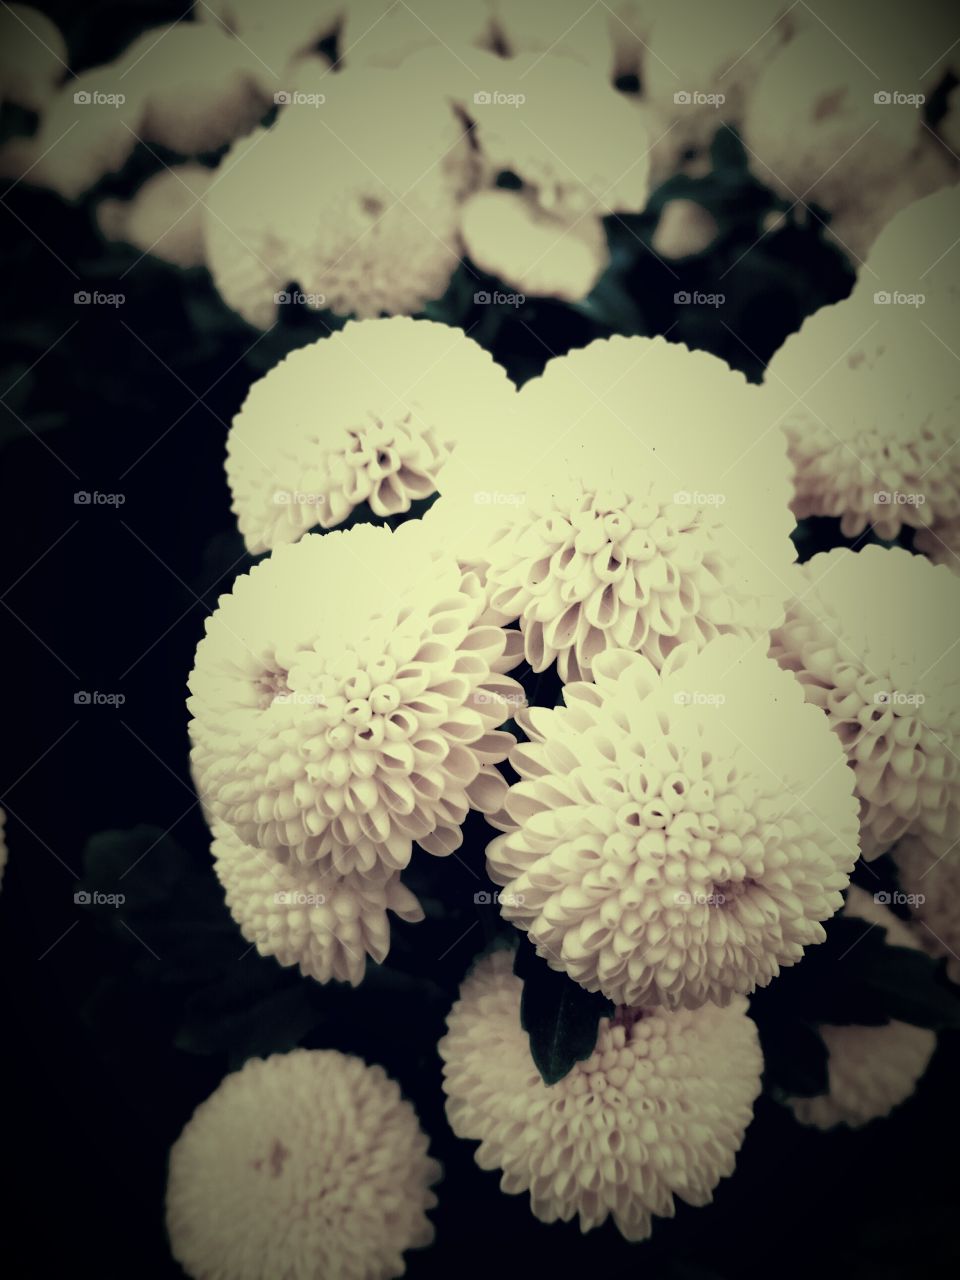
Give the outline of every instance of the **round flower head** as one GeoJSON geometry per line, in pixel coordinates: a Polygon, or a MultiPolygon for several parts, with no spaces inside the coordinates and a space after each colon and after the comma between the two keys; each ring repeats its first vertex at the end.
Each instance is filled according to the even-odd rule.
{"type": "Polygon", "coordinates": [[[908,836],[899,841],[892,851],[902,890],[912,898],[911,911],[916,923],[916,938],[929,954],[945,958],[947,972],[952,981],[960,986],[960,845],[955,830],[951,835],[939,837],[929,836],[908,836]]]}
{"type": "Polygon", "coordinates": [[[294,1276],[301,1280],[391,1280],[405,1272],[403,1251],[431,1243],[434,1231],[426,1214],[437,1202],[430,1189],[441,1169],[427,1154],[428,1141],[411,1106],[382,1069],[340,1052],[300,1050],[247,1061],[241,1070],[227,1076],[194,1113],[171,1150],[166,1197],[166,1217],[173,1255],[193,1280],[273,1280],[294,1276]]]}
{"type": "Polygon", "coordinates": [[[960,676],[950,654],[960,630],[960,584],[950,572],[904,550],[870,546],[857,553],[842,548],[816,555],[801,569],[803,588],[773,637],[772,654],[782,666],[796,673],[809,702],[824,709],[852,767],[861,808],[861,828],[864,857],[876,857],[907,832],[920,835],[960,834],[960,676]]]}
{"type": "Polygon", "coordinates": [[[467,254],[478,267],[526,295],[548,296],[570,301],[582,299],[590,292],[608,263],[608,251],[602,224],[598,218],[562,218],[543,212],[529,193],[498,189],[479,192],[468,199],[463,208],[462,232],[467,254]]]}
{"type": "Polygon", "coordinates": [[[357,66],[397,67],[409,56],[421,49],[438,48],[449,61],[452,68],[464,73],[464,64],[460,60],[460,51],[465,47],[489,47],[491,40],[491,15],[485,0],[421,0],[413,7],[390,0],[349,0],[339,39],[344,64],[351,68],[357,66]]]}
{"type": "MultiPolygon", "coordinates": [[[[865,30],[848,43],[817,20],[791,39],[766,63],[747,101],[742,128],[755,174],[785,199],[800,204],[817,206],[829,214],[828,231],[858,264],[886,222],[904,206],[951,180],[950,157],[922,122],[922,107],[892,101],[878,68],[883,58],[879,47],[865,53],[865,30]]],[[[891,71],[888,83],[904,95],[922,90],[915,77],[930,60],[918,62],[911,76],[891,71]]],[[[897,39],[921,26],[915,16],[903,12],[897,39]]],[[[876,26],[878,14],[862,10],[871,26],[876,26]]]]}
{"type": "Polygon", "coordinates": [[[488,446],[484,456],[465,451],[453,461],[444,494],[459,511],[470,506],[462,491],[507,491],[508,504],[489,503],[482,537],[477,529],[476,557],[487,559],[491,606],[506,620],[519,617],[528,664],[539,672],[556,660],[563,681],[588,678],[597,656],[611,647],[639,650],[658,667],[681,642],[701,646],[720,633],[760,636],[782,618],[791,562],[788,464],[779,433],[770,426],[762,394],[717,358],[659,339],[614,337],[549,362],[543,375],[525,385],[518,398],[522,437],[488,446]]]}
{"type": "Polygon", "coordinates": [[[107,174],[120,170],[139,140],[163,146],[187,156],[215,150],[250,130],[266,110],[271,97],[265,68],[246,47],[213,25],[184,21],[163,29],[150,29],[126,49],[116,62],[88,70],[63,85],[51,101],[38,133],[11,146],[7,169],[20,167],[29,183],[48,187],[69,199],[77,198],[107,174]],[[69,131],[69,141],[59,144],[69,131]]]}
{"type": "Polygon", "coordinates": [[[500,419],[516,399],[513,385],[487,352],[460,330],[438,323],[401,317],[348,323],[343,330],[295,351],[253,385],[228,437],[227,471],[239,524],[249,550],[256,553],[295,539],[317,522],[327,529],[342,522],[363,501],[379,516],[395,515],[436,492],[439,472],[459,437],[476,433],[482,440],[491,420],[500,419]]]}
{"type": "Polygon", "coordinates": [[[344,875],[324,874],[289,857],[282,861],[263,851],[244,844],[227,824],[215,821],[212,849],[217,875],[226,892],[227,905],[245,937],[263,956],[273,956],[283,965],[298,964],[302,973],[323,983],[335,979],[356,986],[363,980],[368,954],[381,964],[388,954],[390,939],[388,909],[410,923],[423,919],[423,912],[414,896],[401,884],[399,874],[378,867],[370,878],[355,872],[344,875]]]}
{"type": "Polygon", "coordinates": [[[867,292],[860,285],[849,299],[810,316],[770,361],[763,390],[771,416],[783,424],[794,474],[793,511],[800,520],[809,516],[838,516],[843,536],[856,539],[869,525],[885,540],[896,539],[904,526],[933,532],[960,517],[960,452],[955,448],[960,399],[951,356],[923,318],[924,305],[906,305],[911,298],[923,300],[923,292],[904,292],[895,275],[871,278],[867,292]],[[891,288],[872,292],[879,279],[891,288]]]}
{"type": "Polygon", "coordinates": [[[4,4],[0,13],[0,102],[9,102],[41,114],[57,84],[67,73],[68,50],[61,31],[46,15],[31,7],[19,4],[4,4]]]}
{"type": "MultiPolygon", "coordinates": [[[[912,1094],[936,1047],[936,1035],[930,1030],[893,1020],[881,1026],[823,1025],[819,1031],[828,1051],[828,1091],[821,1096],[789,1098],[789,1105],[800,1122],[825,1130],[844,1123],[853,1129],[884,1116],[912,1094]]],[[[909,928],[883,906],[861,890],[851,886],[843,914],[861,919],[870,927],[878,925],[885,929],[887,945],[916,949],[918,945],[909,928]]]]}
{"type": "Polygon", "coordinates": [[[519,712],[518,721],[532,740],[511,752],[511,763],[523,780],[511,788],[503,807],[517,828],[495,839],[487,849],[490,875],[505,888],[501,912],[526,932],[547,964],[620,1004],[695,1008],[709,1001],[720,1004],[765,984],[825,936],[821,923],[837,910],[857,855],[857,813],[851,778],[837,743],[795,683],[754,645],[720,637],[698,655],[678,649],[659,675],[645,657],[620,651],[607,652],[594,664],[594,684],[572,683],[564,689],[565,706],[519,712]]]}
{"type": "Polygon", "coordinates": [[[204,258],[202,223],[202,201],[214,177],[214,171],[199,165],[183,165],[164,169],[147,180],[130,200],[106,199],[97,208],[98,224],[107,239],[129,243],[141,251],[183,268],[202,265],[204,258]]]}
{"type": "Polygon", "coordinates": [[[722,121],[740,121],[749,92],[761,71],[796,27],[796,11],[787,0],[741,0],[736,6],[718,6],[707,0],[669,0],[647,5],[640,71],[645,106],[662,121],[654,148],[653,163],[657,183],[673,175],[683,152],[706,151],[722,121]]]}
{"type": "Polygon", "coordinates": [[[465,94],[463,69],[459,75],[459,105],[474,123],[474,138],[490,175],[506,170],[519,177],[542,210],[568,219],[619,212],[642,212],[649,194],[649,167],[645,127],[634,106],[593,69],[552,52],[526,55],[506,60],[477,54],[470,61],[479,78],[468,82],[482,87],[465,94]]]}
{"type": "Polygon", "coordinates": [[[582,1232],[602,1224],[611,1214],[619,1231],[631,1242],[650,1236],[652,1215],[673,1216],[674,1196],[696,1207],[709,1203],[720,1178],[731,1175],[760,1087],[762,1057],[755,1028],[741,998],[725,1008],[708,1005],[695,1011],[629,1010],[615,1020],[601,1019],[595,1051],[559,1082],[547,1088],[536,1070],[520,1020],[521,981],[511,972],[511,953],[499,950],[483,958],[468,977],[448,1018],[448,1031],[438,1046],[444,1065],[447,1116],[456,1136],[481,1141],[475,1158],[482,1169],[502,1168],[501,1189],[510,1195],[529,1190],[532,1213],[544,1223],[579,1217],[582,1232]]]}
{"type": "Polygon", "coordinates": [[[412,73],[357,69],[322,76],[316,91],[308,81],[292,95],[273,127],[244,141],[230,152],[207,202],[205,226],[208,261],[215,283],[226,302],[252,324],[266,329],[275,319],[277,298],[294,282],[312,306],[361,317],[420,311],[424,303],[443,294],[460,256],[458,233],[459,201],[474,180],[474,162],[464,126],[441,96],[412,73]]]}
{"type": "Polygon", "coordinates": [[[189,682],[193,765],[198,789],[210,812],[230,824],[244,843],[338,872],[400,869],[408,863],[414,839],[431,854],[448,854],[461,843],[460,824],[471,806],[492,814],[499,808],[506,786],[494,767],[515,740],[495,727],[510,717],[510,703],[523,699],[519,684],[499,672],[511,664],[502,630],[476,623],[483,605],[451,556],[435,548],[416,522],[394,533],[369,526],[302,539],[240,577],[209,619],[189,682]]]}

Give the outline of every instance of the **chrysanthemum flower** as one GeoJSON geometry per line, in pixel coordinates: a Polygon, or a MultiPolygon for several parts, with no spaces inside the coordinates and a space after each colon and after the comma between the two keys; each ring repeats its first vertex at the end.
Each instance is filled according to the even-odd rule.
{"type": "Polygon", "coordinates": [[[428,1142],[415,1112],[383,1069],[338,1052],[300,1050],[247,1061],[241,1070],[227,1076],[208,1099],[199,1105],[171,1150],[166,1199],[167,1226],[174,1256],[193,1280],[254,1280],[295,1276],[303,1280],[391,1280],[405,1272],[403,1251],[431,1243],[434,1231],[426,1214],[437,1202],[430,1188],[440,1175],[440,1166],[427,1155],[428,1142]]]}
{"type": "Polygon", "coordinates": [[[457,440],[468,434],[482,438],[490,423],[512,410],[516,391],[504,372],[481,347],[460,330],[431,321],[396,318],[347,323],[343,330],[293,352],[252,387],[228,437],[227,472],[239,526],[252,553],[295,539],[316,523],[328,528],[341,522],[360,504],[366,501],[377,516],[394,516],[437,491],[439,474],[457,440]]]}
{"type": "Polygon", "coordinates": [[[252,324],[266,329],[276,316],[276,295],[295,283],[310,304],[361,317],[420,311],[426,301],[442,295],[460,258],[458,230],[460,200],[475,180],[475,163],[463,122],[436,91],[405,70],[371,71],[361,68],[322,78],[322,88],[284,106],[274,127],[243,141],[230,152],[207,202],[206,233],[208,264],[223,299],[252,324]]]}
{"type": "Polygon", "coordinates": [[[459,517],[464,532],[458,548],[465,557],[486,561],[491,604],[504,620],[519,618],[528,663],[539,672],[556,660],[563,681],[589,677],[595,658],[609,648],[638,649],[658,667],[681,642],[701,646],[720,633],[760,636],[782,618],[791,561],[788,463],[780,436],[768,417],[761,393],[714,356],[655,338],[612,338],[548,362],[544,374],[526,384],[518,397],[521,437],[462,450],[452,462],[442,486],[445,518],[459,517]],[[482,517],[477,503],[487,495],[482,517]]]}
{"type": "MultiPolygon", "coordinates": [[[[261,62],[266,72],[279,77],[288,67],[289,62],[313,49],[320,41],[334,34],[346,8],[347,0],[313,0],[306,5],[300,0],[272,0],[268,5],[261,0],[205,0],[193,10],[195,21],[217,23],[230,34],[236,36],[261,62]]],[[[286,89],[287,85],[279,82],[278,89],[286,89]]]]}
{"type": "Polygon", "coordinates": [[[598,217],[614,212],[642,212],[649,192],[649,165],[645,126],[633,105],[594,70],[557,53],[524,55],[508,59],[474,57],[471,62],[480,77],[465,84],[462,68],[460,75],[460,105],[474,123],[474,140],[490,173],[509,172],[518,176],[543,211],[567,218],[598,217]]]}
{"type": "Polygon", "coordinates": [[[912,897],[911,913],[916,922],[915,937],[928,953],[946,959],[947,972],[952,981],[960,985],[960,845],[956,828],[952,834],[944,836],[908,836],[899,841],[892,851],[902,890],[912,897]]]}
{"type": "MultiPolygon", "coordinates": [[[[865,52],[866,29],[859,33],[852,46],[819,21],[798,34],[768,61],[748,99],[742,126],[755,174],[788,200],[818,206],[829,214],[828,230],[858,263],[880,231],[897,210],[952,180],[949,155],[924,125],[921,108],[890,100],[892,89],[904,94],[923,92],[917,76],[929,64],[921,60],[909,78],[903,69],[886,80],[872,61],[879,48],[865,52]]],[[[903,12],[898,39],[921,26],[916,17],[903,12]]],[[[861,10],[871,27],[877,24],[877,13],[861,10]]]]}
{"type": "MultiPolygon", "coordinates": [[[[937,1045],[935,1032],[894,1020],[880,1026],[824,1025],[819,1030],[828,1051],[828,1092],[819,1096],[789,1098],[789,1105],[800,1122],[826,1130],[843,1123],[854,1129],[883,1116],[911,1096],[937,1045]]],[[[887,945],[914,948],[918,945],[909,928],[883,906],[855,886],[850,889],[843,913],[885,929],[887,945]]]]}
{"type": "Polygon", "coordinates": [[[49,17],[32,7],[19,4],[4,4],[0,13],[0,102],[9,102],[38,113],[42,113],[57,84],[66,75],[68,51],[62,33],[49,17]]]}
{"type": "Polygon", "coordinates": [[[139,139],[189,156],[211,151],[249,131],[268,108],[272,89],[266,69],[244,45],[210,24],[185,22],[147,31],[113,63],[87,70],[61,87],[51,102],[37,133],[29,139],[18,139],[8,147],[2,163],[8,172],[22,173],[31,184],[48,187],[69,199],[77,198],[107,174],[121,169],[139,139]]]}
{"type": "Polygon", "coordinates": [[[506,786],[493,764],[503,759],[515,739],[497,730],[523,696],[518,683],[499,673],[514,663],[501,629],[477,623],[483,606],[451,556],[436,548],[415,521],[396,532],[361,525],[345,533],[310,535],[241,576],[209,619],[189,682],[193,765],[200,794],[212,815],[226,821],[246,844],[318,865],[318,871],[371,873],[378,865],[397,871],[408,863],[414,839],[430,853],[447,855],[461,843],[460,826],[471,806],[493,814],[499,809],[506,786]]]}
{"type": "Polygon", "coordinates": [[[680,156],[693,150],[705,152],[718,128],[725,122],[739,123],[756,78],[798,26],[795,8],[786,0],[744,0],[735,6],[718,6],[705,0],[672,0],[640,6],[639,23],[627,18],[628,26],[638,26],[643,39],[639,70],[645,106],[662,122],[653,152],[654,182],[664,181],[678,166],[680,156]]]}
{"type": "Polygon", "coordinates": [[[467,254],[480,269],[506,282],[524,296],[547,296],[575,302],[588,295],[609,262],[607,244],[601,222],[596,218],[562,218],[544,213],[529,193],[506,190],[487,190],[475,194],[464,203],[462,219],[462,233],[467,254]]]}
{"type": "Polygon", "coordinates": [[[905,262],[902,272],[888,270],[862,278],[851,298],[811,315],[770,361],[764,387],[771,417],[783,423],[794,473],[793,509],[797,517],[839,516],[844,537],[856,538],[871,524],[883,539],[894,540],[904,526],[933,533],[960,517],[960,451],[956,447],[960,397],[951,354],[943,344],[948,309],[946,296],[934,308],[933,295],[940,285],[922,286],[905,262]]]}
{"type": "Polygon", "coordinates": [[[437,48],[464,74],[461,52],[471,48],[489,48],[492,42],[490,10],[485,0],[418,0],[412,5],[398,4],[393,0],[348,0],[339,42],[342,60],[346,67],[367,66],[394,68],[420,49],[437,48]]]}
{"type": "Polygon", "coordinates": [[[549,965],[620,1004],[695,1008],[710,1000],[719,1004],[764,985],[825,936],[821,923],[837,910],[857,854],[857,806],[842,752],[793,680],[759,649],[731,637],[714,640],[699,656],[678,649],[660,674],[641,655],[607,651],[594,663],[594,684],[567,684],[562,708],[522,710],[517,720],[532,739],[511,752],[511,763],[523,779],[511,789],[503,806],[517,828],[493,840],[487,851],[491,877],[506,888],[501,913],[525,931],[549,965]]]}
{"type": "Polygon", "coordinates": [[[475,1158],[482,1169],[502,1168],[501,1189],[510,1195],[529,1190],[532,1213],[543,1222],[579,1218],[582,1232],[602,1224],[610,1215],[627,1240],[642,1240],[652,1232],[652,1215],[673,1216],[674,1196],[696,1207],[709,1203],[720,1178],[730,1175],[759,1091],[762,1059],[756,1032],[741,998],[724,1009],[709,1005],[695,1011],[629,1010],[615,1020],[601,1020],[595,1052],[550,1088],[539,1077],[519,1017],[521,982],[511,971],[511,953],[498,950],[482,959],[465,981],[440,1044],[449,1122],[457,1136],[481,1141],[475,1158]]]}
{"type": "Polygon", "coordinates": [[[857,553],[841,548],[814,556],[801,570],[803,585],[782,627],[774,633],[771,653],[783,667],[795,672],[809,701],[824,710],[845,751],[857,783],[864,857],[875,857],[906,833],[960,836],[960,677],[950,655],[960,631],[960,583],[945,569],[899,548],[868,547],[857,553]]]}
{"type": "Polygon", "coordinates": [[[368,954],[379,964],[386,958],[390,943],[389,910],[410,923],[423,919],[423,912],[414,895],[401,884],[399,874],[378,867],[370,878],[355,872],[344,875],[324,874],[289,857],[283,862],[262,850],[246,845],[226,823],[215,822],[212,849],[216,874],[225,890],[227,904],[244,937],[255,945],[262,956],[273,956],[283,965],[298,965],[304,975],[325,983],[333,979],[357,985],[363,980],[368,954]]]}
{"type": "Polygon", "coordinates": [[[106,199],[97,208],[98,224],[107,239],[129,243],[143,252],[182,268],[202,265],[204,258],[202,219],[202,201],[214,176],[214,170],[198,165],[181,165],[163,170],[146,181],[130,200],[106,199]]]}

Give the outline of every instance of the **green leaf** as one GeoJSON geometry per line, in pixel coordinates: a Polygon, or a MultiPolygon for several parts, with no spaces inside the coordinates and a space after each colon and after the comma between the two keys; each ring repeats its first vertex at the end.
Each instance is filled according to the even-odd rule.
{"type": "Polygon", "coordinates": [[[564,1078],[576,1063],[590,1057],[596,1044],[599,1020],[612,1015],[615,1006],[601,994],[588,992],[564,974],[556,972],[536,955],[530,943],[523,939],[517,954],[514,970],[524,981],[521,1003],[521,1024],[529,1038],[532,1057],[545,1083],[551,1085],[564,1078]]]}

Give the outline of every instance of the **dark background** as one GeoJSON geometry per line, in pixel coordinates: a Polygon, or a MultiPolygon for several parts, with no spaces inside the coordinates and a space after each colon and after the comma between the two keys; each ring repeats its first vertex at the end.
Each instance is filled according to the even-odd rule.
{"type": "MultiPolygon", "coordinates": [[[[958,1033],[946,1033],[914,1099],[860,1133],[804,1131],[771,1096],[761,1097],[733,1178],[720,1184],[713,1205],[656,1224],[651,1242],[628,1246],[610,1224],[584,1238],[575,1225],[544,1226],[473,1163],[474,1144],[455,1141],[444,1120],[436,1042],[463,972],[497,929],[496,909],[472,903],[483,878],[484,825],[471,817],[460,862],[416,856],[407,880],[425,900],[429,919],[414,928],[396,925],[388,968],[373,967],[361,990],[319,987],[250,950],[224,908],[188,773],[185,684],[205,616],[248,561],[234,526],[223,470],[225,433],[250,384],[285,353],[343,323],[332,315],[287,314],[263,337],[224,308],[204,271],[183,273],[99,238],[89,198],[74,207],[23,183],[0,196],[3,366],[0,372],[4,627],[8,694],[3,781],[10,859],[0,897],[0,976],[4,989],[4,1256],[14,1276],[176,1277],[162,1224],[167,1151],[197,1104],[250,1053],[332,1045],[382,1063],[415,1104],[444,1168],[434,1248],[408,1255],[408,1276],[606,1273],[697,1280],[779,1276],[930,1277],[957,1274],[956,1187],[958,1033]],[[78,884],[127,895],[121,910],[76,905],[78,884]],[[122,308],[74,306],[79,289],[125,293],[122,308]],[[77,491],[123,494],[123,505],[76,505],[77,491]],[[123,695],[123,706],[76,704],[79,690],[123,695]]],[[[538,373],[548,357],[612,332],[660,333],[715,352],[752,377],[807,313],[850,292],[853,272],[812,220],[793,216],[725,273],[757,239],[775,199],[747,175],[735,136],[720,136],[708,178],[677,178],[655,195],[645,216],[609,221],[614,266],[584,305],[531,300],[520,310],[473,307],[472,294],[486,283],[466,264],[429,314],[466,328],[521,380],[538,373]],[[664,197],[688,194],[712,209],[722,233],[708,254],[665,266],[647,248],[664,197]],[[726,293],[722,310],[673,306],[679,289],[726,293]]],[[[146,26],[181,17],[181,4],[44,5],[65,30],[75,70],[111,58],[146,26]]],[[[96,196],[133,190],[160,162],[142,149],[96,196]]],[[[815,521],[797,535],[802,555],[841,542],[833,521],[815,521]]],[[[30,121],[5,111],[5,132],[30,128],[30,121]]]]}

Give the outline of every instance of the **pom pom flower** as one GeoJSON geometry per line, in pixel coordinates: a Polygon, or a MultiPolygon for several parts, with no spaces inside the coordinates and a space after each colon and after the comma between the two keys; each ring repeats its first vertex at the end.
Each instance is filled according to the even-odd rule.
{"type": "Polygon", "coordinates": [[[549,362],[543,375],[524,385],[516,403],[522,430],[481,452],[464,449],[452,462],[437,520],[448,520],[462,556],[486,563],[491,606],[504,621],[519,618],[528,663],[539,672],[556,660],[562,680],[588,679],[598,656],[611,647],[638,650],[659,668],[675,647],[687,642],[697,647],[726,632],[759,638],[782,618],[794,553],[790,538],[788,463],[777,431],[771,429],[762,394],[715,357],[658,339],[614,337],[549,362]],[[469,514],[486,493],[484,518],[469,514]],[[510,471],[502,469],[509,440],[510,471]]]}
{"type": "MultiPolygon", "coordinates": [[[[936,1046],[936,1035],[930,1030],[893,1020],[881,1026],[825,1025],[819,1031],[828,1051],[828,1090],[824,1095],[790,1099],[790,1105],[799,1122],[825,1130],[844,1123],[853,1129],[885,1115],[910,1096],[928,1064],[936,1046]]],[[[918,945],[909,928],[883,906],[855,886],[850,889],[843,913],[884,928],[888,945],[916,949],[918,945]]]]}
{"type": "Polygon", "coordinates": [[[382,1069],[338,1052],[300,1050],[247,1061],[241,1070],[227,1076],[190,1119],[171,1151],[166,1200],[167,1225],[174,1255],[193,1280],[262,1280],[266,1277],[296,1276],[306,1280],[390,1280],[404,1273],[403,1251],[430,1244],[434,1231],[425,1213],[437,1203],[430,1189],[441,1169],[427,1154],[428,1143],[413,1109],[382,1069]]]}
{"type": "Polygon", "coordinates": [[[457,439],[472,432],[482,439],[492,420],[499,420],[513,405],[515,389],[503,371],[480,346],[457,329],[429,321],[400,318],[349,322],[342,331],[295,351],[252,387],[229,435],[227,469],[240,529],[253,554],[296,539],[314,523],[328,528],[341,522],[363,501],[379,516],[394,516],[437,491],[439,473],[457,439]]]}
{"type": "Polygon", "coordinates": [[[408,864],[414,839],[428,852],[447,855],[461,843],[460,824],[471,806],[495,813],[506,787],[494,766],[514,743],[512,736],[495,728],[510,717],[509,703],[523,700],[519,684],[499,673],[516,660],[505,655],[507,639],[502,630],[476,622],[482,604],[452,558],[430,545],[416,522],[395,533],[367,526],[323,536],[315,535],[283,548],[237,581],[208,621],[190,680],[192,761],[199,792],[211,815],[227,821],[243,843],[342,874],[356,869],[368,875],[380,865],[395,871],[408,864]]]}
{"type": "Polygon", "coordinates": [[[773,638],[772,653],[782,666],[796,673],[809,702],[822,708],[842,744],[856,780],[864,856],[875,857],[907,832],[920,835],[960,834],[960,677],[950,655],[960,629],[960,583],[946,570],[904,550],[870,546],[857,553],[841,548],[814,556],[801,570],[804,586],[773,638]]]}
{"type": "Polygon", "coordinates": [[[0,13],[0,102],[9,102],[38,113],[42,113],[58,82],[67,72],[67,46],[59,29],[46,15],[31,7],[19,4],[4,4],[0,13]]]}
{"type": "Polygon", "coordinates": [[[399,873],[382,870],[369,878],[356,873],[323,875],[291,858],[281,861],[262,851],[244,844],[227,824],[215,823],[212,849],[216,874],[225,890],[227,905],[246,939],[255,944],[260,955],[273,956],[283,965],[299,965],[301,973],[320,982],[345,981],[355,986],[363,980],[368,954],[381,964],[387,956],[390,940],[388,909],[410,923],[424,918],[415,896],[400,883],[399,873]]]}
{"type": "Polygon", "coordinates": [[[495,839],[488,848],[490,875],[506,888],[501,913],[527,932],[541,957],[588,989],[630,1006],[698,1007],[709,1000],[721,1005],[768,982],[825,936],[820,922],[837,911],[857,854],[856,802],[842,753],[795,683],[756,647],[723,637],[696,656],[677,649],[660,674],[640,655],[610,650],[594,663],[594,684],[567,684],[562,708],[522,711],[517,720],[532,739],[513,751],[510,762],[523,780],[511,788],[504,807],[517,828],[495,839]]]}
{"type": "Polygon", "coordinates": [[[741,999],[723,1009],[710,1005],[694,1011],[631,1010],[618,1020],[602,1019],[594,1053],[548,1089],[535,1068],[519,1015],[521,982],[511,971],[511,953],[499,950],[482,959],[465,981],[440,1045],[449,1123],[457,1136],[481,1141],[475,1160],[484,1169],[502,1168],[501,1189],[509,1195],[529,1191],[532,1213],[543,1222],[579,1218],[582,1232],[602,1224],[610,1215],[627,1240],[643,1240],[652,1232],[651,1215],[673,1216],[675,1196],[696,1207],[709,1203],[720,1178],[730,1175],[760,1088],[762,1060],[755,1028],[741,999]]]}
{"type": "Polygon", "coordinates": [[[295,283],[311,305],[361,317],[413,312],[443,294],[460,256],[458,232],[460,200],[474,182],[474,161],[463,123],[438,93],[411,72],[349,69],[322,77],[317,90],[305,83],[268,132],[261,131],[232,148],[206,204],[205,232],[209,267],[224,301],[256,327],[267,328],[275,318],[277,295],[295,283]]]}

